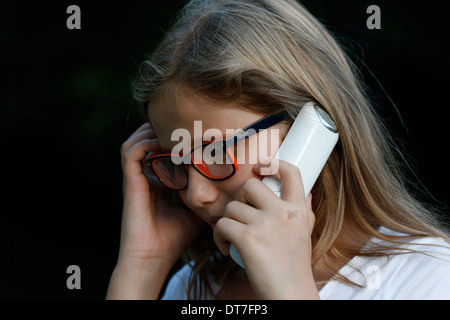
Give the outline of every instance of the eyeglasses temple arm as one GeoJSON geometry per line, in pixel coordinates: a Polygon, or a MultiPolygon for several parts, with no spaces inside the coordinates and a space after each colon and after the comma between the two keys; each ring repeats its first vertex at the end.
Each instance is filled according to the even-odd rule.
{"type": "Polygon", "coordinates": [[[266,129],[281,122],[287,118],[286,112],[282,112],[277,114],[267,116],[251,124],[240,131],[234,135],[224,140],[225,142],[225,146],[227,147],[240,141],[246,139],[262,130],[266,129]]]}

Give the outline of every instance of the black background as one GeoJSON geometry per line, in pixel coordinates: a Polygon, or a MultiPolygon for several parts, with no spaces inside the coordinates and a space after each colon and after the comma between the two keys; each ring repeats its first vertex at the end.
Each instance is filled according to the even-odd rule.
{"type": "MultiPolygon", "coordinates": [[[[2,61],[2,72],[0,128],[1,207],[0,240],[0,299],[103,299],[117,258],[122,204],[120,154],[121,143],[143,122],[131,98],[130,83],[141,61],[160,40],[174,15],[182,7],[183,1],[128,1],[123,2],[91,1],[35,1],[7,2],[0,5],[0,45],[2,61]],[[68,30],[66,26],[66,8],[75,3],[81,8],[81,30],[68,30]],[[81,268],[81,290],[69,290],[66,286],[66,268],[73,263],[81,268]]],[[[446,181],[450,180],[448,169],[448,121],[449,27],[448,14],[450,6],[448,1],[329,1],[303,2],[344,44],[359,67],[375,101],[379,104],[378,112],[388,123],[423,183],[437,199],[448,204],[446,181]],[[381,30],[370,30],[366,28],[367,6],[377,4],[381,10],[381,30]],[[391,100],[400,111],[405,127],[399,118],[391,100]]]]}

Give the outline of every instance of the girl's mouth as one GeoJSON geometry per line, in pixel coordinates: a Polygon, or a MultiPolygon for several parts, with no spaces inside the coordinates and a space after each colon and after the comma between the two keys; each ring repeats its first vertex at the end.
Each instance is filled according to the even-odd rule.
{"type": "Polygon", "coordinates": [[[209,224],[214,231],[215,226],[217,222],[220,218],[211,218],[208,223],[209,223],[209,224]]]}

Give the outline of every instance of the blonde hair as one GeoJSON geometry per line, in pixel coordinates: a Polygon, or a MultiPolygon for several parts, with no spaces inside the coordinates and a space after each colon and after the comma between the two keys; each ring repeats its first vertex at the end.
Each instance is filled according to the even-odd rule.
{"type": "MultiPolygon", "coordinates": [[[[387,255],[406,238],[434,236],[450,239],[430,209],[415,198],[422,187],[410,182],[405,171],[405,161],[386,128],[370,104],[356,69],[339,45],[322,24],[297,2],[292,0],[192,0],[185,6],[173,27],[151,57],[142,64],[139,77],[134,84],[135,98],[145,107],[154,105],[161,95],[179,85],[189,87],[203,96],[220,101],[233,102],[241,107],[269,114],[285,109],[293,120],[303,105],[310,100],[318,103],[330,114],[339,129],[340,139],[313,189],[313,205],[316,221],[312,237],[313,244],[312,265],[316,270],[332,272],[327,255],[344,262],[356,255],[387,255]],[[374,237],[393,243],[391,247],[373,245],[361,251],[338,241],[339,234],[344,234],[351,240],[374,237]],[[389,236],[379,232],[380,225],[409,235],[403,237],[389,236]]],[[[200,238],[191,250],[195,275],[188,291],[195,289],[197,298],[201,296],[203,290],[212,292],[207,275],[216,275],[216,281],[224,282],[235,266],[230,259],[216,255],[217,250],[208,233],[200,238]],[[197,276],[203,285],[197,287],[197,276]]],[[[333,278],[350,283],[347,279],[336,273],[333,278]]]]}

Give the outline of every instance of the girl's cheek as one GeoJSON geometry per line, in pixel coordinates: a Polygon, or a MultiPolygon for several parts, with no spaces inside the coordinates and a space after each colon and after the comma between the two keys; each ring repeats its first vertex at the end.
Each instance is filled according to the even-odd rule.
{"type": "Polygon", "coordinates": [[[240,142],[237,146],[238,158],[239,163],[255,165],[256,164],[267,160],[273,158],[280,147],[284,137],[287,134],[288,127],[284,125],[271,129],[263,130],[256,135],[252,136],[245,140],[245,144],[240,145],[240,142]],[[239,154],[240,151],[243,154],[239,154]]]}

